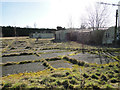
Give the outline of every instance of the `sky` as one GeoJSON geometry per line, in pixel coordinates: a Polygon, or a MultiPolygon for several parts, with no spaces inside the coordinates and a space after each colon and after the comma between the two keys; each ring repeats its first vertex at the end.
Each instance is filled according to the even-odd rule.
{"type": "MultiPolygon", "coordinates": [[[[55,28],[58,26],[67,27],[65,28],[69,27],[69,24],[71,20],[73,24],[73,27],[78,28],[79,28],[81,23],[81,19],[82,19],[86,18],[87,14],[87,10],[92,10],[88,7],[91,7],[94,3],[99,2],[111,3],[118,4],[118,3],[120,0],[0,0],[0,26],[12,26],[23,27],[30,26],[28,27],[45,28],[55,28]]],[[[110,19],[111,23],[107,26],[114,26],[115,24],[115,10],[119,7],[115,6],[109,6],[110,13],[110,19]]]]}

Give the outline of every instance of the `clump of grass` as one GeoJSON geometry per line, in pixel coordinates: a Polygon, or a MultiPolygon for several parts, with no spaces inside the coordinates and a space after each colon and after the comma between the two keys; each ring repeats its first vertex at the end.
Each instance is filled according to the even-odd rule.
{"type": "Polygon", "coordinates": [[[85,84],[84,88],[89,89],[94,89],[92,90],[96,89],[94,90],[100,89],[99,85],[93,82],[89,82],[85,84]]]}
{"type": "Polygon", "coordinates": [[[98,72],[94,73],[98,76],[100,76],[100,73],[98,72]]]}
{"type": "Polygon", "coordinates": [[[17,83],[13,85],[12,88],[19,89],[21,88],[22,89],[27,87],[27,84],[23,83],[17,83]]]}
{"type": "Polygon", "coordinates": [[[67,89],[69,88],[69,81],[68,80],[64,80],[62,83],[62,84],[66,90],[67,89]]]}
{"type": "Polygon", "coordinates": [[[69,83],[74,85],[79,83],[78,82],[76,79],[72,78],[69,82],[69,83]]]}
{"type": "Polygon", "coordinates": [[[90,77],[94,79],[99,79],[97,75],[94,74],[90,77]]]}
{"type": "Polygon", "coordinates": [[[52,61],[61,60],[61,58],[59,57],[55,57],[51,58],[47,58],[46,60],[48,61],[52,61]]]}
{"type": "Polygon", "coordinates": [[[24,60],[26,61],[22,61],[17,64],[24,64],[31,63],[33,61],[31,60],[24,60]]]}
{"type": "Polygon", "coordinates": [[[85,74],[84,72],[83,77],[88,78],[89,76],[86,72],[85,74]]]}
{"type": "Polygon", "coordinates": [[[55,74],[53,74],[52,77],[65,77],[66,75],[59,73],[55,74]]]}
{"type": "Polygon", "coordinates": [[[85,66],[83,65],[90,66],[88,64],[83,61],[80,61],[76,59],[70,58],[66,56],[64,56],[63,59],[64,59],[71,62],[71,63],[76,64],[80,66],[85,66]]]}
{"type": "Polygon", "coordinates": [[[103,75],[100,77],[102,81],[107,81],[108,79],[106,75],[103,75]]]}
{"type": "Polygon", "coordinates": [[[2,88],[3,89],[7,89],[11,87],[12,87],[12,83],[8,82],[9,83],[5,83],[2,88]]]}
{"type": "Polygon", "coordinates": [[[15,62],[8,62],[1,65],[5,66],[14,65],[17,63],[15,62]]]}
{"type": "Polygon", "coordinates": [[[85,62],[81,61],[79,61],[78,64],[80,66],[84,66],[85,64],[85,62]]]}
{"type": "Polygon", "coordinates": [[[111,81],[111,83],[115,83],[118,82],[117,78],[113,78],[109,81],[111,81]]]}

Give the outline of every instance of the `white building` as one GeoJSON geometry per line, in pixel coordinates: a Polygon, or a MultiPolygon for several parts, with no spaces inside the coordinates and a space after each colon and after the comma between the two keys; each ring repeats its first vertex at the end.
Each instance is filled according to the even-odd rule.
{"type": "Polygon", "coordinates": [[[54,33],[40,33],[34,32],[36,33],[31,33],[30,36],[30,38],[54,38],[54,33]]]}

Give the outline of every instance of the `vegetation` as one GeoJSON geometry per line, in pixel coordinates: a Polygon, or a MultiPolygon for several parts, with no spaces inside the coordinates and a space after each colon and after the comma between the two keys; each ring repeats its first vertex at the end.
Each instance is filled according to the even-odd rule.
{"type": "MultiPolygon", "coordinates": [[[[117,61],[101,64],[89,63],[72,58],[68,57],[70,56],[77,55],[77,54],[82,52],[81,46],[82,45],[75,42],[57,43],[53,43],[52,41],[48,40],[38,40],[37,44],[36,42],[35,44],[35,39],[26,39],[26,43],[27,41],[26,47],[28,46],[32,47],[26,52],[22,52],[18,53],[17,50],[13,52],[9,49],[13,44],[7,43],[8,44],[4,47],[7,50],[3,51],[11,54],[4,54],[1,56],[6,57],[12,56],[27,55],[35,55],[39,57],[41,57],[42,54],[49,54],[50,52],[43,53],[39,53],[36,51],[43,50],[51,50],[55,49],[60,50],[64,50],[72,52],[71,54],[63,55],[55,57],[55,56],[50,58],[46,58],[35,60],[26,60],[18,62],[10,62],[2,63],[1,65],[5,67],[10,65],[25,64],[29,63],[40,62],[47,68],[42,71],[34,72],[28,72],[16,74],[7,75],[2,77],[0,77],[1,80],[2,78],[2,82],[0,82],[0,84],[4,90],[9,89],[14,89],[12,88],[19,89],[27,89],[25,88],[32,89],[46,88],[55,89],[78,89],[78,90],[83,88],[87,89],[91,88],[92,89],[101,89],[108,88],[106,89],[116,88],[114,89],[118,88],[120,78],[119,77],[120,73],[119,75],[120,61],[119,54],[120,52],[118,47],[118,49],[114,48],[106,48],[108,49],[103,48],[99,48],[85,45],[85,53],[89,53],[99,55],[99,52],[101,52],[101,56],[103,56],[117,61]],[[49,61],[56,61],[58,60],[65,60],[69,63],[72,63],[72,68],[53,68],[52,65],[50,65],[49,61]],[[111,52],[113,54],[109,55],[111,52]],[[6,46],[9,45],[9,47],[6,46]],[[110,53],[108,54],[107,54],[108,52],[110,53]]],[[[57,52],[61,52],[59,51],[54,51],[57,52]]],[[[3,40],[3,41],[7,42],[4,40],[3,40]]],[[[33,68],[32,65],[31,68],[33,68]]],[[[17,40],[20,41],[22,40],[17,40]]],[[[18,49],[20,48],[19,46],[18,49]]]]}

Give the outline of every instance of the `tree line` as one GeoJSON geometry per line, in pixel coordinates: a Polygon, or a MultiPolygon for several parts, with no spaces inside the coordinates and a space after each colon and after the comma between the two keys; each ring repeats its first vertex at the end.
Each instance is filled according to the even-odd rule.
{"type": "Polygon", "coordinates": [[[7,27],[3,26],[2,27],[2,36],[5,37],[9,37],[22,36],[28,36],[32,33],[38,32],[39,33],[54,33],[52,32],[56,31],[56,29],[52,29],[46,28],[48,29],[42,28],[38,29],[40,28],[23,28],[19,27],[5,26],[7,27]]]}

